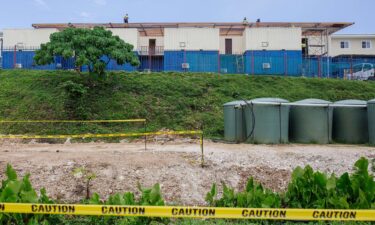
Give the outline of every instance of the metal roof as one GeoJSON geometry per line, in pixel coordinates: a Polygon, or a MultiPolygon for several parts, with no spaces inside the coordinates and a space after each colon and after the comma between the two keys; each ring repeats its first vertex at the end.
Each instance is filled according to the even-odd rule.
{"type": "Polygon", "coordinates": [[[335,102],[334,103],[335,106],[341,106],[345,105],[347,106],[362,105],[366,106],[367,104],[367,102],[362,100],[350,99],[348,100],[343,100],[335,102]]]}
{"type": "Polygon", "coordinates": [[[35,29],[52,28],[62,29],[70,27],[83,28],[91,28],[97,26],[108,28],[138,28],[142,35],[147,36],[163,36],[163,28],[186,28],[190,27],[199,28],[220,28],[220,35],[241,35],[245,28],[254,27],[301,27],[304,35],[316,35],[316,31],[327,32],[331,34],[354,24],[355,23],[339,22],[256,22],[242,23],[234,22],[236,23],[226,22],[222,23],[208,22],[199,22],[195,23],[191,22],[177,22],[157,23],[153,22],[149,23],[144,23],[71,23],[31,24],[35,29]]]}
{"type": "Polygon", "coordinates": [[[375,38],[375,34],[334,34],[336,35],[332,35],[332,38],[375,38]]]}

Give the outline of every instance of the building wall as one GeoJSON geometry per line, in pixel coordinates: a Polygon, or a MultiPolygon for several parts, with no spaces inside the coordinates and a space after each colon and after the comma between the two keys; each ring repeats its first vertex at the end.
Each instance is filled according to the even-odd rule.
{"type": "Polygon", "coordinates": [[[55,29],[7,29],[3,30],[4,48],[10,48],[15,46],[16,45],[22,45],[25,47],[40,47],[41,44],[49,41],[49,38],[51,34],[56,32],[59,30],[55,29]]]}
{"type": "Polygon", "coordinates": [[[220,54],[225,54],[225,39],[232,39],[232,50],[233,54],[243,54],[244,52],[244,37],[242,36],[220,36],[220,54]]]}
{"type": "Polygon", "coordinates": [[[138,46],[138,30],[134,28],[125,28],[127,29],[121,28],[111,28],[107,30],[109,30],[112,31],[113,35],[117,35],[118,36],[123,40],[128,43],[133,45],[135,50],[138,46]]]}
{"type": "Polygon", "coordinates": [[[214,50],[218,51],[220,48],[220,29],[216,28],[165,28],[164,33],[164,43],[165,41],[164,49],[167,50],[206,50],[210,51],[214,50]],[[180,45],[184,43],[186,46],[180,45]]]}
{"type": "Polygon", "coordinates": [[[6,29],[3,31],[4,39],[4,48],[8,48],[13,47],[16,45],[22,45],[25,47],[38,47],[43,43],[47,43],[49,40],[49,36],[53,33],[57,32],[57,29],[6,29]]]}
{"type": "Polygon", "coordinates": [[[245,50],[280,50],[284,49],[287,50],[301,50],[302,28],[247,28],[244,32],[244,44],[245,50]],[[265,44],[268,43],[268,46],[265,44]]]}
{"type": "Polygon", "coordinates": [[[334,57],[340,55],[375,55],[375,35],[370,36],[362,35],[364,36],[357,35],[353,36],[349,35],[345,36],[331,36],[330,45],[330,53],[329,51],[330,56],[334,57]],[[365,40],[370,40],[371,42],[371,48],[367,49],[362,48],[362,41],[364,41],[365,40]],[[349,48],[343,49],[340,47],[341,41],[349,41],[349,48]]]}
{"type": "Polygon", "coordinates": [[[138,45],[139,47],[144,46],[149,46],[149,40],[152,39],[156,39],[156,46],[164,46],[164,37],[162,36],[139,36],[138,41],[138,45]]]}

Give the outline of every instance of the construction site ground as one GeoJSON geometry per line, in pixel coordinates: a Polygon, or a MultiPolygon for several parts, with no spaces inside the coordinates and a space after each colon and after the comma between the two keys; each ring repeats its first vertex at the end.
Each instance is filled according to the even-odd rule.
{"type": "Polygon", "coordinates": [[[194,140],[169,142],[149,142],[146,151],[142,142],[118,143],[78,143],[52,144],[40,143],[33,141],[29,143],[13,141],[0,143],[0,180],[5,178],[6,163],[10,163],[21,176],[30,173],[33,186],[38,190],[44,186],[51,197],[65,203],[76,203],[83,199],[86,193],[86,184],[82,174],[72,172],[80,167],[97,175],[91,183],[91,192],[98,192],[103,200],[111,194],[132,191],[139,194],[137,183],[145,187],[150,187],[156,183],[160,183],[163,195],[168,204],[191,205],[205,205],[205,196],[213,183],[221,184],[223,182],[239,190],[243,189],[248,178],[252,176],[266,187],[276,191],[286,190],[293,169],[298,166],[312,165],[313,169],[338,174],[353,170],[353,166],[356,160],[363,156],[371,159],[375,158],[375,148],[364,146],[340,145],[261,145],[217,143],[206,141],[204,147],[204,168],[201,167],[201,151],[198,141],[194,140]]]}

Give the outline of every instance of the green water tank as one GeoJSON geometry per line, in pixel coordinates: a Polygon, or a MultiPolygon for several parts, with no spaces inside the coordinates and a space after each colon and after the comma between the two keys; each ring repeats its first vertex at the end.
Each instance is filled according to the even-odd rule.
{"type": "Polygon", "coordinates": [[[332,137],[335,142],[351,144],[361,144],[368,143],[369,138],[368,133],[367,103],[366,101],[356,100],[345,100],[336,102],[332,105],[333,107],[333,130],[332,137]]]}
{"type": "Polygon", "coordinates": [[[369,141],[371,145],[375,145],[375,99],[371,100],[370,100],[367,105],[368,109],[368,121],[369,137],[369,141]]]}
{"type": "Polygon", "coordinates": [[[224,111],[224,137],[226,141],[239,143],[245,141],[245,127],[243,121],[243,108],[242,110],[243,105],[245,105],[244,101],[232,101],[234,102],[230,102],[223,105],[224,111]]]}
{"type": "Polygon", "coordinates": [[[259,98],[248,101],[249,104],[244,106],[244,122],[246,125],[246,141],[251,143],[264,144],[272,144],[289,143],[289,105],[287,100],[278,98],[259,98]]]}
{"type": "Polygon", "coordinates": [[[333,111],[331,105],[330,107],[331,102],[319,99],[307,99],[295,102],[291,104],[290,111],[290,125],[289,129],[290,134],[289,137],[291,142],[302,143],[308,143],[327,144],[331,142],[332,138],[332,119],[333,111]]]}

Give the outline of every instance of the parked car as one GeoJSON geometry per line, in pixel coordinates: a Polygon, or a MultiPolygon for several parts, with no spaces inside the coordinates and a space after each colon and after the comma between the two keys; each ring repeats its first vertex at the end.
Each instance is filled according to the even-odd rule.
{"type": "Polygon", "coordinates": [[[369,63],[363,63],[359,64],[353,65],[352,74],[349,73],[347,77],[350,80],[374,80],[375,69],[373,64],[369,63]]]}

